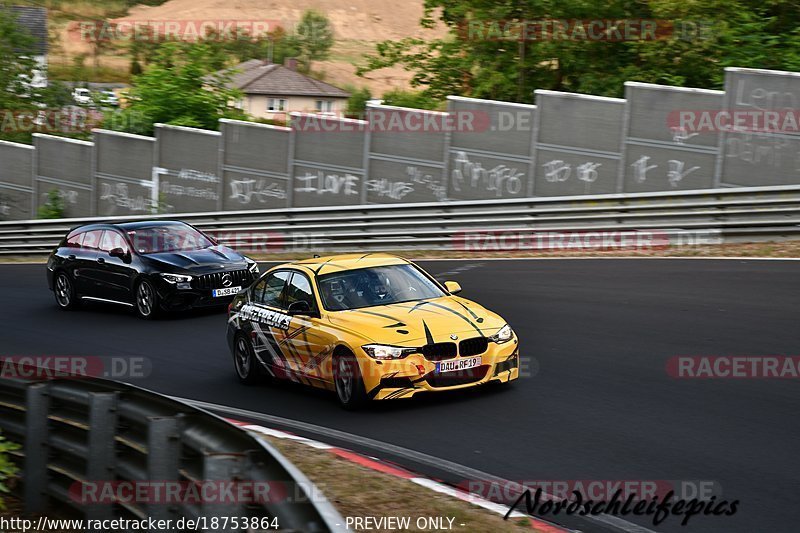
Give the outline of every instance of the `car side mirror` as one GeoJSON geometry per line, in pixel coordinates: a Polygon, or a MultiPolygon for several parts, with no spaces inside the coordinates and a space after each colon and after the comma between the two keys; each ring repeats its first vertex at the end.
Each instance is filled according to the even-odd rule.
{"type": "Polygon", "coordinates": [[[112,257],[116,257],[124,260],[127,256],[127,252],[122,248],[115,248],[109,251],[109,255],[112,257]]]}
{"type": "Polygon", "coordinates": [[[287,312],[288,314],[293,316],[298,315],[311,315],[311,308],[307,301],[299,300],[301,301],[296,301],[289,305],[287,312]]]}
{"type": "Polygon", "coordinates": [[[462,291],[462,288],[458,282],[454,281],[445,281],[444,285],[447,290],[450,294],[456,294],[462,291]]]}

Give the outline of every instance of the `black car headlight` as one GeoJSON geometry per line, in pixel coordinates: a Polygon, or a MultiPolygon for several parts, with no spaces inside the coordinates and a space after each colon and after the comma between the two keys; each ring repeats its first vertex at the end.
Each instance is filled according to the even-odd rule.
{"type": "Polygon", "coordinates": [[[258,264],[257,262],[248,260],[247,270],[248,268],[248,270],[254,277],[259,275],[260,271],[259,270],[258,264]]]}
{"type": "Polygon", "coordinates": [[[507,323],[494,334],[488,337],[488,340],[495,343],[500,344],[510,341],[513,337],[513,331],[507,323]]]}
{"type": "Polygon", "coordinates": [[[190,289],[191,287],[192,276],[186,275],[166,273],[163,273],[159,275],[166,281],[171,284],[175,285],[180,289],[190,289]]]}
{"type": "Polygon", "coordinates": [[[417,352],[417,348],[407,348],[387,345],[373,344],[362,346],[362,348],[371,358],[379,360],[385,360],[402,359],[413,353],[417,352]]]}

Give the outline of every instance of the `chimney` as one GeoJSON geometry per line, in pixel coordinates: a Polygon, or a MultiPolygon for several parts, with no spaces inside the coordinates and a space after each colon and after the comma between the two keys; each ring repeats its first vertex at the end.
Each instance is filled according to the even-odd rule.
{"type": "Polygon", "coordinates": [[[290,57],[292,58],[286,58],[284,64],[284,66],[290,70],[295,71],[297,70],[298,63],[297,58],[296,58],[290,57]]]}

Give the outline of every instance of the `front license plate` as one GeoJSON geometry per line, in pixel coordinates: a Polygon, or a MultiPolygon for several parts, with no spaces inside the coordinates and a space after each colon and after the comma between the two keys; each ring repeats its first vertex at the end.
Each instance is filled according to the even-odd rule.
{"type": "Polygon", "coordinates": [[[469,369],[477,367],[481,365],[481,359],[480,355],[475,357],[449,360],[445,361],[437,362],[436,367],[436,372],[441,373],[457,371],[469,369]]]}
{"type": "Polygon", "coordinates": [[[241,286],[237,286],[233,287],[219,289],[212,290],[212,297],[222,297],[234,295],[238,294],[241,290],[241,286]]]}

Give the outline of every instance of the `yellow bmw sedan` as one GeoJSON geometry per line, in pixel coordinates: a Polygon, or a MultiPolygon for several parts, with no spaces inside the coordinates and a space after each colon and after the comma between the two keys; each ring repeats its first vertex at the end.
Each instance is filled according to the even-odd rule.
{"type": "Polygon", "coordinates": [[[238,294],[229,306],[227,338],[238,379],[248,385],[266,378],[284,379],[334,391],[343,408],[355,408],[371,400],[407,398],[422,391],[443,391],[477,386],[491,382],[508,383],[519,378],[519,340],[509,325],[499,316],[476,303],[456,295],[462,289],[457,282],[447,281],[442,284],[412,262],[390,254],[368,253],[321,257],[279,265],[267,271],[249,287],[238,294]]]}

